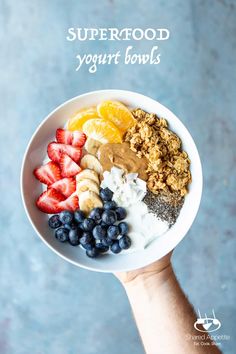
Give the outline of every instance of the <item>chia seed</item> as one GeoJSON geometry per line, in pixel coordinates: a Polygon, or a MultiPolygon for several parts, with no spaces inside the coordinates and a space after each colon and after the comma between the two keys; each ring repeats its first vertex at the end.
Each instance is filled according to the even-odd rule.
{"type": "Polygon", "coordinates": [[[160,194],[156,195],[149,191],[147,191],[147,193],[143,200],[144,204],[145,202],[148,208],[148,211],[154,213],[157,217],[163,221],[168,222],[169,226],[169,227],[173,226],[177,219],[184,202],[184,197],[180,198],[179,196],[172,194],[174,195],[168,195],[168,196],[160,194]]]}

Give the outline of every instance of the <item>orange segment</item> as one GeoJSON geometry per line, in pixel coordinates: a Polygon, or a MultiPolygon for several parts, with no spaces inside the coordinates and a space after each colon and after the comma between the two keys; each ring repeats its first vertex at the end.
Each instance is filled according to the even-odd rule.
{"type": "Polygon", "coordinates": [[[95,106],[90,108],[84,109],[76,113],[67,123],[67,129],[71,131],[78,130],[82,130],[83,124],[88,120],[93,118],[97,118],[99,119],[98,113],[95,106]]]}
{"type": "Polygon", "coordinates": [[[111,122],[105,119],[101,118],[94,118],[96,119],[91,119],[84,123],[83,127],[83,131],[87,136],[100,142],[103,144],[108,143],[121,143],[122,141],[122,137],[120,132],[118,128],[111,122]]]}
{"type": "Polygon", "coordinates": [[[115,101],[111,101],[107,100],[100,103],[97,107],[97,111],[100,117],[109,120],[117,126],[119,130],[123,133],[130,127],[135,124],[135,119],[134,119],[132,114],[128,108],[123,104],[119,102],[115,101]]]}

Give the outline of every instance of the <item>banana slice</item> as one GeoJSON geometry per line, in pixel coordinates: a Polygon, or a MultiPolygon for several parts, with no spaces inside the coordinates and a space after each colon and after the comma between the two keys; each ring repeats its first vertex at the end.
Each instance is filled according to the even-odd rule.
{"type": "Polygon", "coordinates": [[[99,194],[99,188],[98,184],[90,179],[84,179],[82,180],[81,180],[77,183],[76,190],[79,197],[81,193],[82,193],[89,190],[90,191],[92,191],[98,194],[99,194]]]}
{"type": "Polygon", "coordinates": [[[90,154],[85,154],[81,160],[80,165],[83,169],[90,169],[96,171],[99,175],[102,174],[103,170],[102,166],[98,159],[94,156],[90,154]]]}
{"type": "Polygon", "coordinates": [[[98,194],[93,191],[89,190],[80,194],[79,199],[79,201],[80,209],[86,213],[89,213],[93,208],[98,207],[102,207],[103,205],[103,204],[98,194]]]}
{"type": "Polygon", "coordinates": [[[81,180],[88,179],[93,181],[98,184],[99,184],[99,178],[97,172],[94,171],[90,169],[85,169],[81,171],[81,172],[76,175],[76,183],[77,183],[81,180]]]}
{"type": "Polygon", "coordinates": [[[88,137],[84,146],[86,150],[89,154],[96,155],[97,151],[102,144],[98,141],[89,137],[88,137]]]}

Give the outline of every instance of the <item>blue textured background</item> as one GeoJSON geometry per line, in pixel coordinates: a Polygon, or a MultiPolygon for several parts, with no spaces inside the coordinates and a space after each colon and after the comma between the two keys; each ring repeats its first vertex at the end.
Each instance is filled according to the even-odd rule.
{"type": "MultiPolygon", "coordinates": [[[[39,123],[55,107],[71,97],[92,90],[106,88],[119,88],[137,91],[155,98],[174,111],[186,125],[192,134],[200,151],[204,173],[204,193],[199,214],[189,234],[177,248],[173,260],[177,275],[185,291],[196,308],[209,314],[213,307],[223,326],[217,333],[231,335],[230,341],[222,341],[224,353],[235,353],[235,260],[235,230],[236,198],[235,183],[236,91],[235,87],[236,77],[235,59],[236,55],[236,3],[232,0],[187,1],[183,0],[149,1],[92,1],[0,0],[0,31],[1,51],[0,56],[1,188],[0,287],[0,354],[90,354],[94,353],[111,354],[130,353],[141,354],[143,351],[124,291],[113,275],[100,274],[80,269],[65,262],[48,249],[34,233],[23,210],[19,188],[19,176],[22,157],[28,141],[39,123]],[[157,66],[102,66],[95,75],[88,74],[86,67],[75,73],[75,55],[79,52],[99,52],[118,50],[117,44],[109,42],[70,43],[65,40],[67,28],[72,26],[85,27],[168,27],[171,32],[171,38],[161,44],[161,64],[157,66]]],[[[149,51],[151,44],[146,42],[133,43],[140,52],[149,51]]],[[[119,44],[122,51],[129,43],[119,44]]]]}

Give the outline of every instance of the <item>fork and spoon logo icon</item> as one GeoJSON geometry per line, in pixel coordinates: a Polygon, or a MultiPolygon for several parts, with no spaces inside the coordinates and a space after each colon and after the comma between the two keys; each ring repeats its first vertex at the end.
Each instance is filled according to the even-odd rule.
{"type": "Polygon", "coordinates": [[[202,318],[199,308],[198,310],[198,316],[197,320],[194,324],[194,328],[198,331],[203,332],[213,332],[217,330],[221,327],[221,322],[216,318],[215,313],[213,308],[212,311],[212,317],[207,317],[206,313],[204,318],[203,316],[202,318]]]}

